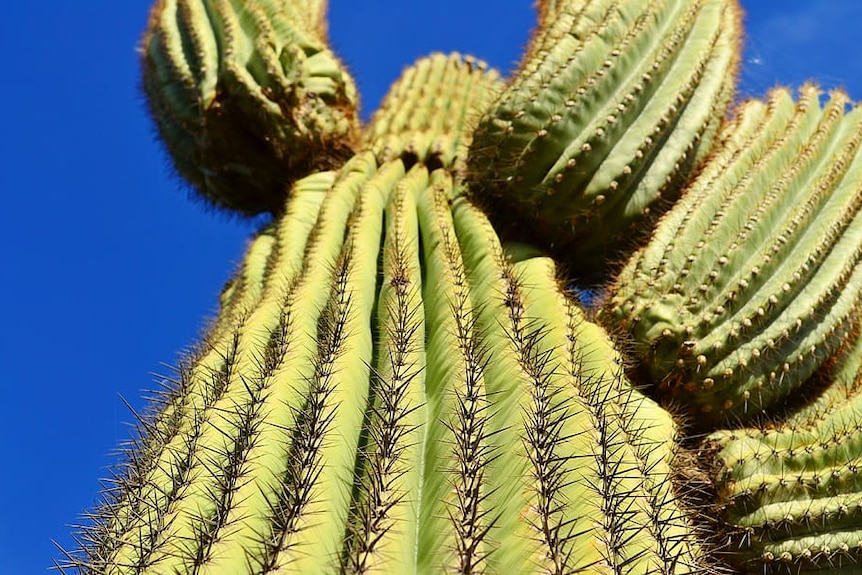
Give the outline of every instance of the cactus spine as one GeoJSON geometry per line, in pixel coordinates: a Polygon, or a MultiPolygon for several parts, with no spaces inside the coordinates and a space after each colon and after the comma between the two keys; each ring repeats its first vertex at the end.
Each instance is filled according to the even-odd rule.
{"type": "Polygon", "coordinates": [[[158,0],[143,42],[144,83],[154,117],[177,168],[210,204],[244,213],[271,212],[275,217],[249,243],[245,259],[221,295],[221,310],[204,343],[182,363],[169,390],[142,420],[142,436],[64,569],[85,573],[131,574],[418,573],[586,573],[599,575],[857,572],[862,553],[859,305],[862,282],[862,112],[837,91],[824,106],[816,87],[803,87],[797,102],[786,88],[742,104],[726,119],[739,57],[739,8],[733,0],[540,1],[539,28],[517,72],[507,81],[470,56],[433,54],[406,70],[368,126],[358,126],[354,82],[326,44],[325,2],[284,0],[158,0]],[[608,294],[595,313],[585,311],[567,292],[566,269],[581,288],[601,279],[608,294]],[[718,497],[708,504],[683,478],[694,478],[718,497]],[[634,254],[632,238],[652,234],[634,254]]]}

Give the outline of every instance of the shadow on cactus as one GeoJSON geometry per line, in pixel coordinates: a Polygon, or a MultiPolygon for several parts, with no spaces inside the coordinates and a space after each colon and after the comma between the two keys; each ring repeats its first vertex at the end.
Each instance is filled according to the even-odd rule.
{"type": "Polygon", "coordinates": [[[243,263],[222,294],[219,318],[146,416],[124,467],[60,569],[83,573],[593,573],[598,574],[857,573],[862,551],[859,312],[862,279],[862,113],[837,91],[825,103],[817,88],[779,89],[729,110],[739,58],[740,9],[732,0],[540,2],[540,24],[519,67],[506,81],[475,58],[434,54],[407,68],[367,127],[358,125],[351,77],[326,44],[323,1],[160,0],[153,9],[143,48],[144,83],[155,121],[178,170],[210,203],[246,214],[272,212],[276,219],[251,241],[243,263]],[[568,287],[587,288],[599,282],[605,295],[596,312],[584,312],[568,287]]]}

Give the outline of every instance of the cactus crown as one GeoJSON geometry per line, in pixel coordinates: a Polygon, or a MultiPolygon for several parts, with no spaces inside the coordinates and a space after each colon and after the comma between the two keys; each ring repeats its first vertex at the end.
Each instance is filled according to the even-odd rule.
{"type": "Polygon", "coordinates": [[[857,572],[862,553],[860,394],[862,270],[862,114],[838,91],[823,105],[817,88],[779,89],[728,112],[739,59],[740,9],[733,0],[567,0],[539,2],[539,27],[517,72],[506,81],[475,58],[434,54],[407,68],[367,127],[358,126],[354,82],[326,43],[323,2],[288,0],[158,0],[143,42],[144,82],[154,117],[178,170],[213,204],[248,214],[270,211],[276,219],[252,238],[245,259],[222,294],[220,314],[202,346],[179,366],[177,381],[143,421],[141,437],[65,568],[85,573],[512,573],[671,574],[857,572]],[[608,294],[590,315],[566,288],[605,280],[608,294]]]}

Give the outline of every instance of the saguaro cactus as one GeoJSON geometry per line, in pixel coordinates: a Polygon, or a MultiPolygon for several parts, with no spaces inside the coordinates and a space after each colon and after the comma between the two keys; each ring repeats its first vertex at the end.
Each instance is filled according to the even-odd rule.
{"type": "Polygon", "coordinates": [[[474,58],[434,53],[406,70],[368,126],[359,126],[351,77],[326,44],[324,3],[298,0],[161,0],[154,6],[142,48],[145,86],[155,121],[179,172],[213,205],[247,214],[270,212],[275,218],[251,240],[243,263],[222,294],[219,318],[142,425],[125,467],[60,568],[83,573],[527,573],[662,574],[856,572],[861,559],[859,375],[862,352],[859,322],[862,275],[862,116],[839,91],[823,106],[815,86],[803,87],[797,100],[784,88],[728,111],[739,55],[740,15],[734,0],[591,0],[539,2],[540,25],[518,70],[507,80],[474,58]],[[597,305],[585,310],[569,289],[605,282],[597,305]]]}

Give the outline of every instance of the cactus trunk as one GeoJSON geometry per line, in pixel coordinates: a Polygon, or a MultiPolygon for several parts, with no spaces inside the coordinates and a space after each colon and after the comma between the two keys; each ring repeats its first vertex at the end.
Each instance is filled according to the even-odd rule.
{"type": "Polygon", "coordinates": [[[700,552],[669,485],[675,425],[669,415],[629,385],[611,341],[562,294],[550,259],[503,246],[485,216],[464,199],[444,168],[431,173],[419,162],[407,173],[400,158],[378,164],[370,153],[355,157],[337,174],[297,181],[281,222],[252,243],[240,276],[226,299],[209,348],[188,363],[188,379],[153,426],[167,431],[127,480],[134,487],[106,511],[104,563],[90,566],[94,571],[155,573],[386,572],[503,572],[532,566],[529,571],[617,573],[697,572],[700,552]],[[296,237],[296,213],[316,209],[317,220],[305,222],[306,237],[296,237]]]}

